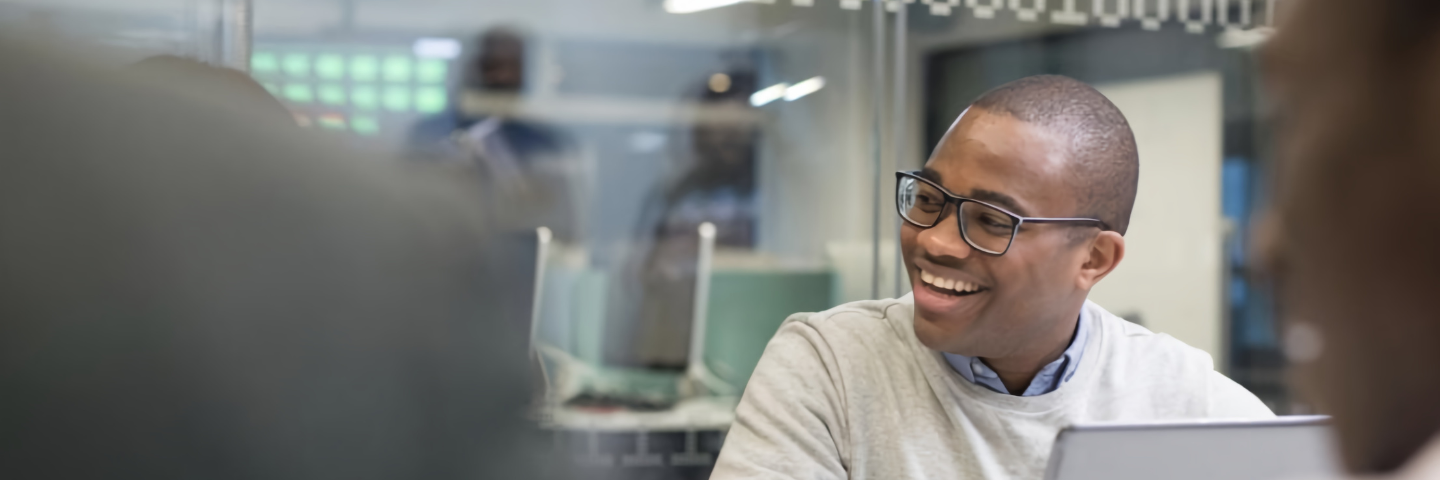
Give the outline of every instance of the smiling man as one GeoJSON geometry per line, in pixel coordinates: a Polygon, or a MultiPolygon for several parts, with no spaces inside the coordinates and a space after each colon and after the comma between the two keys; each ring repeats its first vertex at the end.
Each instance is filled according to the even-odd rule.
{"type": "Polygon", "coordinates": [[[957,120],[921,171],[897,173],[897,204],[903,223],[902,249],[914,293],[898,299],[855,302],[824,312],[792,315],[772,338],[746,390],[712,478],[849,478],[1040,479],[1059,429],[1077,422],[1273,416],[1255,396],[1217,372],[1209,354],[1121,319],[1086,300],[1089,290],[1120,264],[1137,183],[1138,157],[1134,137],[1122,113],[1097,90],[1065,76],[1035,76],[1016,81],[984,94],[957,120]]]}

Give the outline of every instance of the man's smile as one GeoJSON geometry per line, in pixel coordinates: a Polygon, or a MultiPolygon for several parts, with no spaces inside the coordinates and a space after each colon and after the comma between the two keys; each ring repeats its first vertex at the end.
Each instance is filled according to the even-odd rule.
{"type": "Polygon", "coordinates": [[[971,317],[982,303],[981,299],[989,296],[993,285],[982,282],[972,275],[944,267],[937,266],[925,260],[917,259],[915,266],[917,272],[913,287],[915,304],[918,311],[930,321],[941,321],[948,323],[971,317]]]}
{"type": "Polygon", "coordinates": [[[929,288],[943,295],[962,296],[967,296],[983,292],[989,290],[975,282],[968,282],[963,280],[952,278],[948,278],[940,274],[938,275],[919,268],[921,281],[929,288]]]}

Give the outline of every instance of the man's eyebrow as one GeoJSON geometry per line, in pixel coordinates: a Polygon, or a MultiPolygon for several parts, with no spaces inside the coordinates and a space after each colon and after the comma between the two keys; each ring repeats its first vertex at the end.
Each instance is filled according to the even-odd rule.
{"type": "Polygon", "coordinates": [[[1029,216],[1025,209],[1020,206],[1018,201],[1012,197],[1002,193],[981,189],[977,189],[971,192],[970,198],[983,201],[989,203],[1002,207],[1019,216],[1029,216]]]}
{"type": "Polygon", "coordinates": [[[942,175],[937,171],[928,167],[925,167],[917,173],[917,176],[938,184],[943,184],[942,175]]]}
{"type": "MultiPolygon", "coordinates": [[[[1008,210],[1012,213],[1022,216],[1029,216],[1025,209],[1019,205],[1019,201],[1008,195],[993,191],[981,189],[976,189],[968,197],[978,200],[997,205],[1008,210]]],[[[916,175],[943,186],[942,176],[939,172],[926,166],[916,174],[916,175]]]]}

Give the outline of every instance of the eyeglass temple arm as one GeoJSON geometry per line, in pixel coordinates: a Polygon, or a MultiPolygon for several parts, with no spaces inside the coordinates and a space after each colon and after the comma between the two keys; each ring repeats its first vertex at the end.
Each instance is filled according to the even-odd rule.
{"type": "Polygon", "coordinates": [[[1027,223],[1078,223],[1082,222],[1089,223],[1095,223],[1105,230],[1112,230],[1106,222],[1097,219],[1083,218],[1050,218],[1028,217],[1021,217],[1022,222],[1027,223]]]}

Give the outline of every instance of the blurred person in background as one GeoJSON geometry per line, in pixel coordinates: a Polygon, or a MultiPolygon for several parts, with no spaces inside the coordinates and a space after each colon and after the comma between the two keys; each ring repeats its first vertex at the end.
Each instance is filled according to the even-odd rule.
{"type": "Polygon", "coordinates": [[[470,195],[449,183],[407,175],[392,164],[316,143],[309,132],[275,120],[274,111],[242,102],[211,86],[126,75],[35,50],[23,38],[0,38],[0,43],[0,206],[0,426],[0,478],[294,479],[359,478],[534,478],[532,429],[522,412],[530,397],[524,350],[529,299],[512,291],[515,277],[534,268],[530,259],[512,267],[514,252],[502,249],[470,195]]]}
{"type": "Polygon", "coordinates": [[[579,241],[582,228],[579,219],[577,202],[582,201],[583,170],[574,141],[562,131],[545,123],[517,117],[526,83],[526,40],[518,30],[498,26],[481,34],[476,41],[477,52],[463,67],[460,90],[451,96],[453,102],[445,111],[419,121],[410,131],[409,148],[411,156],[434,162],[459,165],[500,202],[511,207],[498,212],[495,220],[506,228],[520,230],[546,226],[563,242],[579,241]],[[464,98],[471,93],[478,94],[479,113],[464,111],[464,98]]]}
{"type": "Polygon", "coordinates": [[[1256,232],[1276,291],[1286,354],[1291,363],[1291,379],[1300,397],[1333,418],[1344,465],[1357,474],[1395,474],[1406,479],[1440,479],[1440,317],[1433,302],[1440,287],[1440,114],[1440,3],[1427,0],[1312,0],[1296,3],[1264,53],[1281,126],[1275,209],[1256,232]]]}
{"type": "MultiPolygon", "coordinates": [[[[619,303],[623,305],[640,305],[639,320],[630,342],[638,342],[623,363],[653,368],[681,370],[686,367],[693,311],[699,240],[698,227],[707,221],[716,225],[716,247],[749,248],[754,247],[756,161],[759,133],[754,124],[715,117],[699,118],[689,132],[689,146],[679,157],[687,162],[683,170],[660,185],[647,199],[640,220],[640,243],[645,246],[640,271],[641,298],[619,303]]],[[[735,68],[707,79],[698,96],[700,104],[714,111],[750,110],[749,97],[755,90],[756,80],[753,71],[735,68]]]]}
{"type": "Polygon", "coordinates": [[[1139,154],[1130,127],[1120,110],[1094,88],[1067,77],[1044,75],[1016,80],[983,94],[954,122],[921,171],[897,173],[897,203],[902,221],[901,246],[913,293],[902,298],[853,302],[825,312],[792,314],[768,344],[744,392],[712,479],[797,478],[1041,478],[1058,431],[1075,423],[1211,418],[1264,418],[1274,416],[1257,397],[1216,371],[1208,353],[1124,320],[1087,300],[1088,292],[1120,264],[1139,177],[1139,154]]]}

